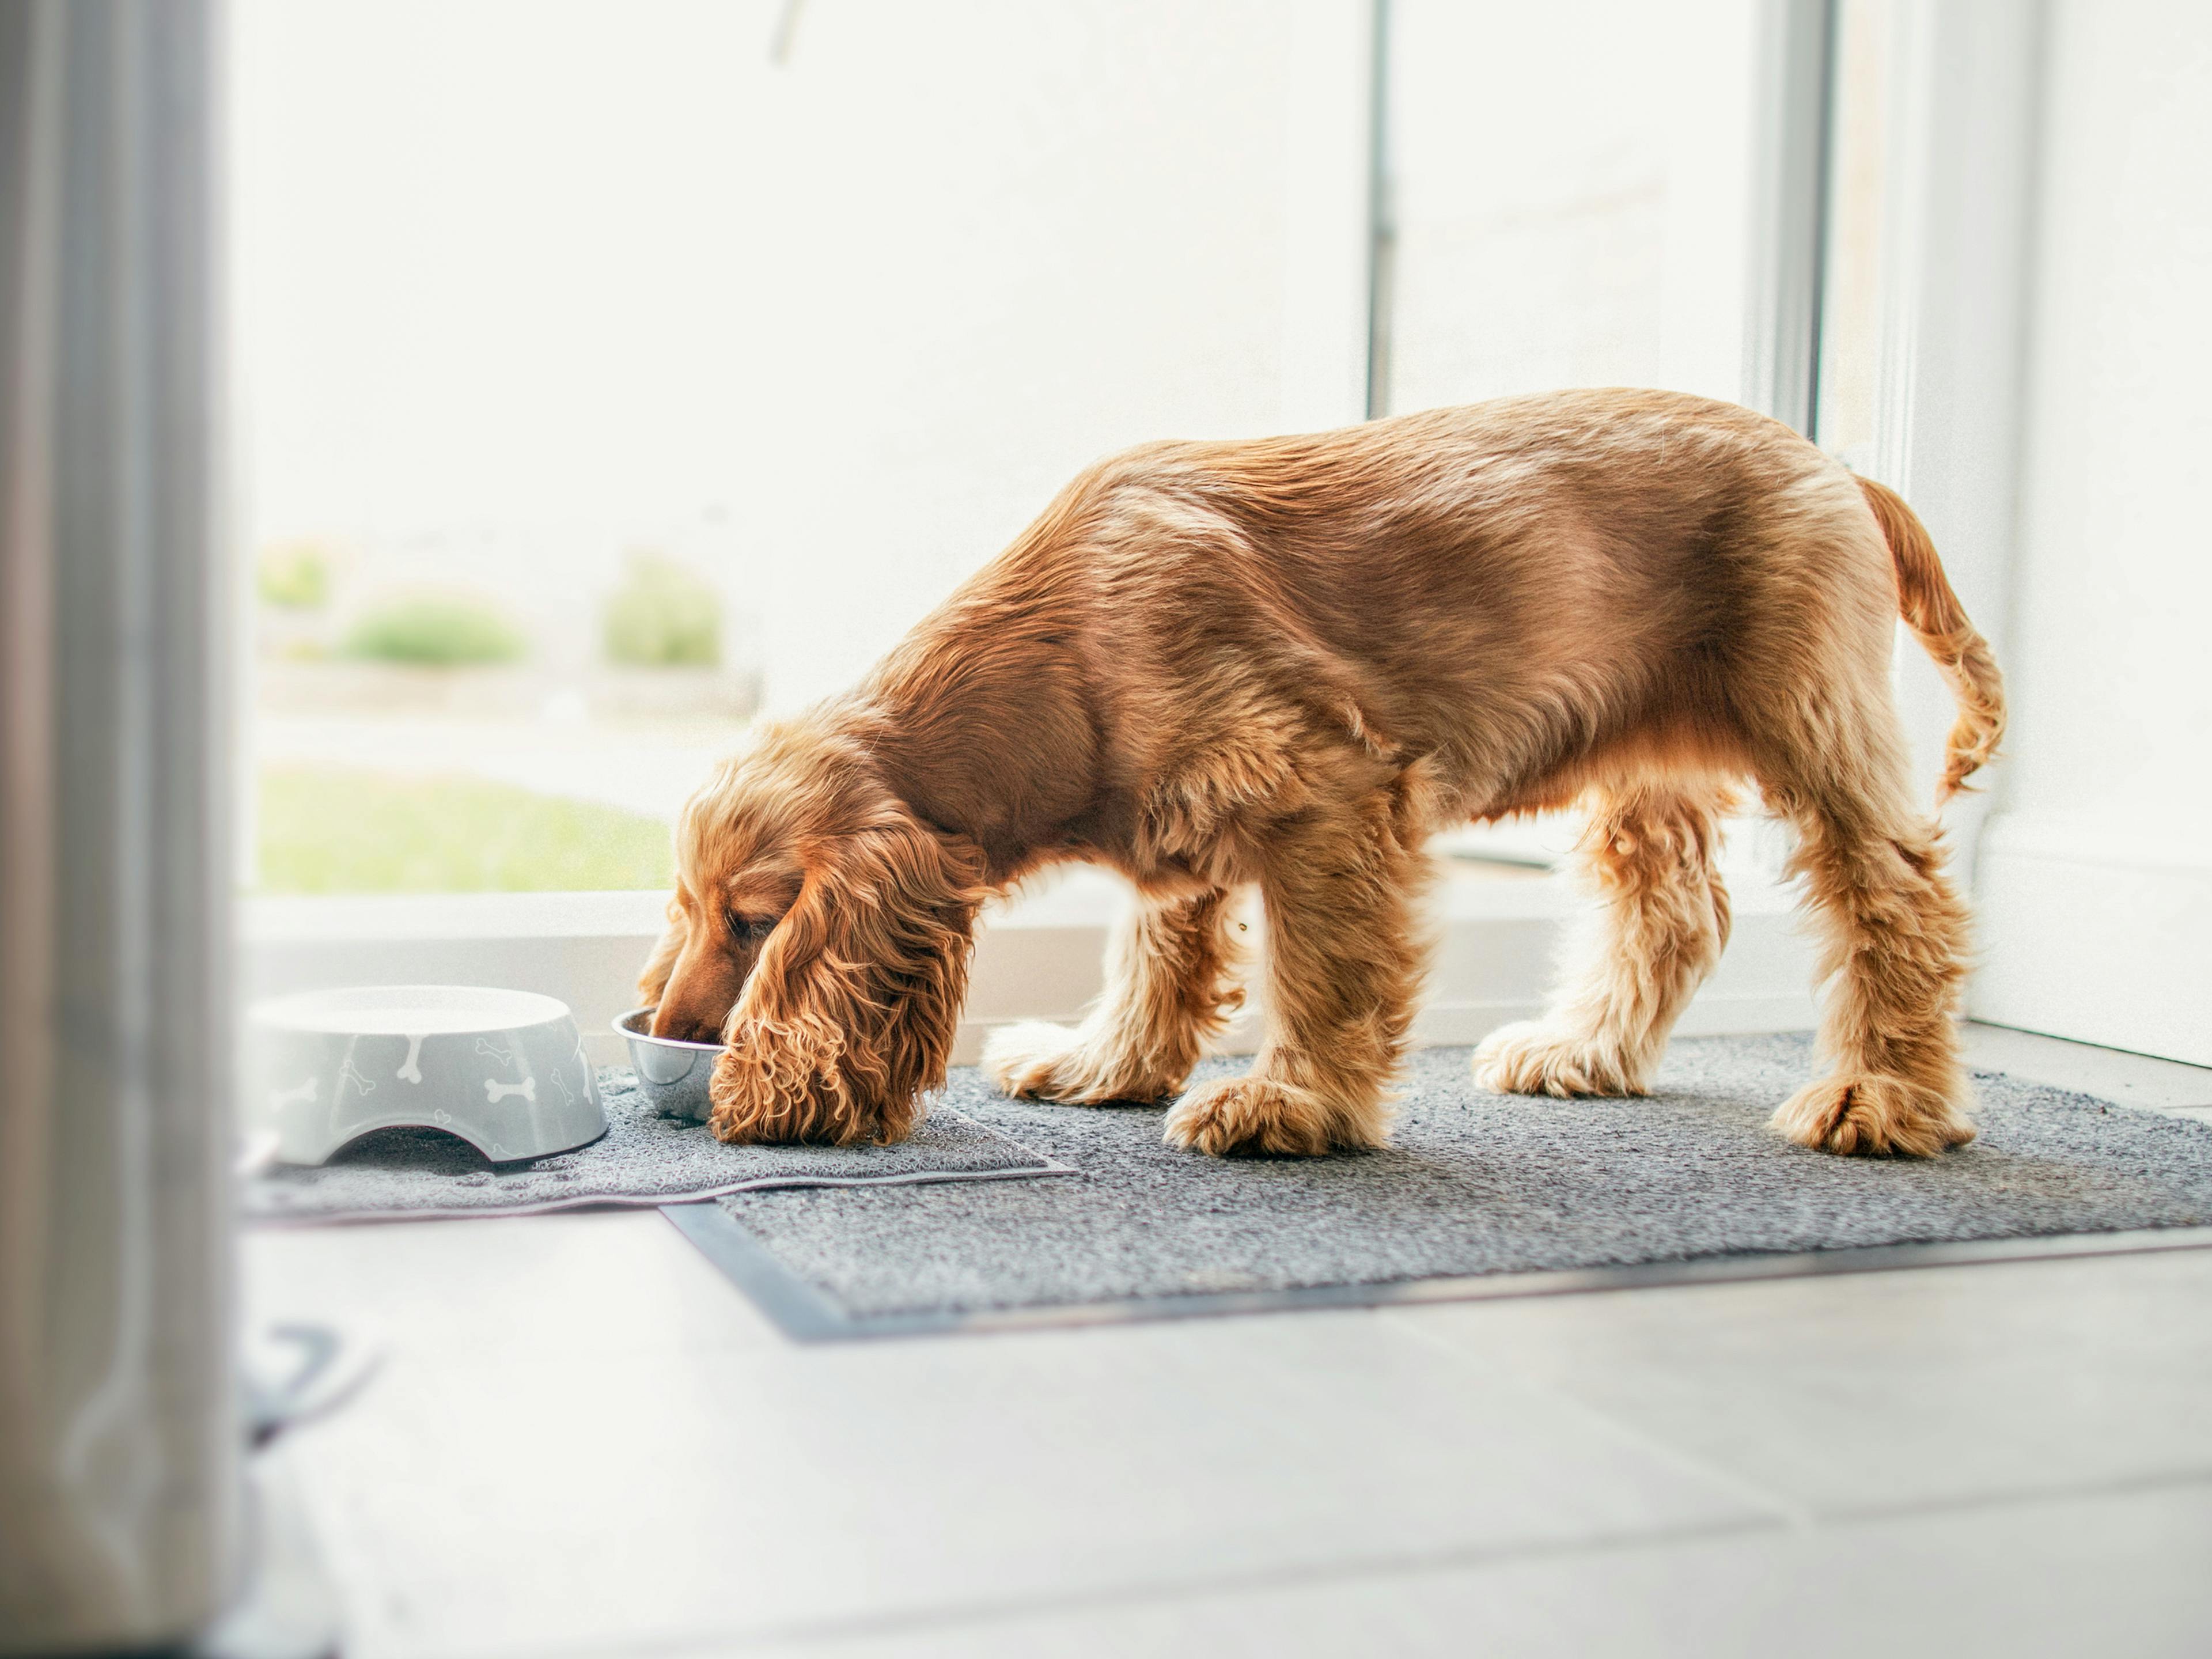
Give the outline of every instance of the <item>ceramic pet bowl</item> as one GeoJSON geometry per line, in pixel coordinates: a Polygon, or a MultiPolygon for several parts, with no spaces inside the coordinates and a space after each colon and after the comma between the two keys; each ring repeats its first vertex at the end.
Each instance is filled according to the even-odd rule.
{"type": "Polygon", "coordinates": [[[244,1074],[248,1123],[276,1136],[277,1158],[289,1164],[319,1164],[345,1144],[372,1130],[398,1126],[434,1127],[467,1140],[495,1162],[542,1157],[593,1141],[606,1127],[597,1083],[568,1006],[553,997],[484,988],[418,986],[306,992],[264,1001],[249,1011],[244,1074]]]}
{"type": "Polygon", "coordinates": [[[653,1036],[648,1030],[654,1008],[643,1006],[623,1015],[614,1027],[625,1038],[641,1092],[658,1113],[664,1116],[705,1121],[710,1114],[708,1087],[720,1045],[653,1036]]]}

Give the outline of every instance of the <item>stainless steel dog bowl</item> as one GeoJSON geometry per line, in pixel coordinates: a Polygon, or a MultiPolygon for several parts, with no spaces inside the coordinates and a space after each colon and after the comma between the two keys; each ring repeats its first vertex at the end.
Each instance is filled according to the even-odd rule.
{"type": "Polygon", "coordinates": [[[615,1022],[615,1029],[625,1038],[641,1093],[659,1115],[705,1122],[710,1113],[708,1090],[720,1045],[654,1036],[648,1030],[655,1009],[649,1006],[632,1010],[615,1022]]]}
{"type": "Polygon", "coordinates": [[[408,986],[363,988],[295,994],[264,1001],[249,1011],[244,1072],[246,1126],[276,1137],[276,1157],[288,1164],[319,1164],[345,1144],[372,1130],[399,1126],[434,1127],[467,1140],[495,1162],[532,1158],[573,1148],[599,1138],[606,1127],[595,1079],[568,1007],[552,997],[520,991],[470,987],[408,986]]]}

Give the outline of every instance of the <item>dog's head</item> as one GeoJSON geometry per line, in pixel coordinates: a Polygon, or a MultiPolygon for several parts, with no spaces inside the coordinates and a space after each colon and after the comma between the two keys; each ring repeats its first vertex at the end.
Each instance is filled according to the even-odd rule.
{"type": "Polygon", "coordinates": [[[864,747],[806,721],[771,724],[687,804],[677,835],[678,884],[666,936],[641,978],[641,992],[656,1005],[653,1034],[723,1042],[712,1084],[713,1128],[725,1140],[850,1142],[901,1139],[919,1114],[919,1094],[941,1085],[965,988],[974,922],[984,897],[981,854],[968,842],[924,825],[884,783],[864,747]]]}

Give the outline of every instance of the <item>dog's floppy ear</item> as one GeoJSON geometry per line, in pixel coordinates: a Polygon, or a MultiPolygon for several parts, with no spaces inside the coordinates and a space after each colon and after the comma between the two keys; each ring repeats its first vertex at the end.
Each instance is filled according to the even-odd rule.
{"type": "Polygon", "coordinates": [[[902,807],[875,814],[864,828],[823,838],[803,853],[806,869],[797,902],[775,929],[730,1018],[711,1085],[711,1127],[725,1142],[890,1142],[903,1139],[921,1115],[920,1095],[942,1085],[966,988],[975,918],[986,895],[980,850],[929,831],[902,807]]]}

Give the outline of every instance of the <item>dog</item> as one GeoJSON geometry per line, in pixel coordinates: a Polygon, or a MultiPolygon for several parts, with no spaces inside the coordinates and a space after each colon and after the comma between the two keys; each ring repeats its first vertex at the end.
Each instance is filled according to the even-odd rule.
{"type": "Polygon", "coordinates": [[[1138,902],[1111,939],[1106,991],[1076,1029],[1030,1023],[994,1034],[985,1066],[1009,1094],[1073,1104],[1173,1099],[1165,1139],[1209,1154],[1313,1154],[1379,1146],[1424,968],[1425,838],[1440,828],[1582,803],[1589,815],[1577,862],[1597,897],[1595,925],[1545,1016],[1492,1034],[1473,1063],[1490,1088],[1562,1096],[1645,1093],[1677,1016],[1723,950],[1730,909],[1714,860],[1720,818],[1746,785],[1796,829],[1794,861],[1823,937],[1825,1077],[1781,1105],[1772,1122],[1793,1141],[1838,1153],[1935,1155],[1974,1135],[1954,1027],[1969,919],[1945,876],[1938,827],[1912,800],[1888,672],[1900,614],[1948,679],[1958,706],[1938,799],[1992,757],[2004,723],[2001,677],[1911,508],[1778,422],[1738,406],[1665,392],[1585,390],[1413,414],[1310,436],[1143,446],[1090,468],[847,694],[758,731],[684,809],[668,928],[641,977],[655,1033],[718,1042],[710,1123],[725,1141],[888,1142],[906,1135],[946,1074],[981,908],[1045,866],[1086,860],[1127,877],[1138,902]],[[1242,999],[1231,894],[1256,886],[1267,916],[1264,1041],[1248,1073],[1184,1091],[1192,1066],[1242,999]]]}

